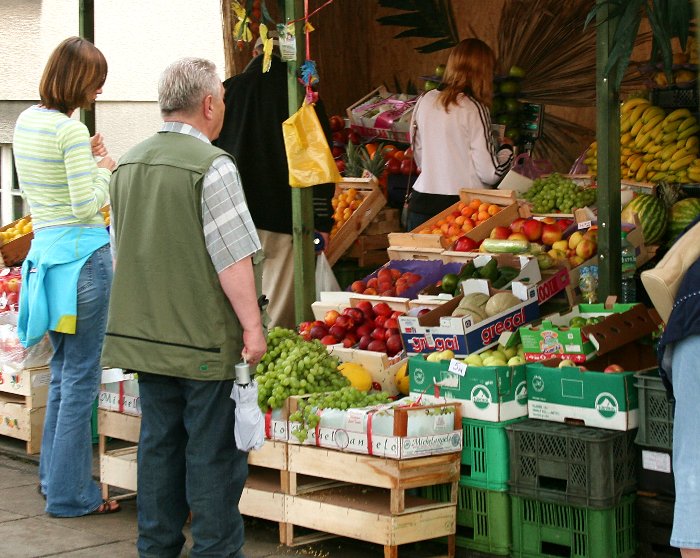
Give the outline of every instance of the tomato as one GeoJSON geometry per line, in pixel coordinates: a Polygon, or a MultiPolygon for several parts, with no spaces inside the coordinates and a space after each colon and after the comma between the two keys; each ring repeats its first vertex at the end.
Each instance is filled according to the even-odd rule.
{"type": "Polygon", "coordinates": [[[345,127],[345,122],[343,117],[339,115],[334,115],[330,117],[329,122],[331,130],[334,132],[343,130],[345,127]]]}
{"type": "Polygon", "coordinates": [[[393,145],[389,144],[390,145],[385,145],[382,149],[382,154],[384,158],[388,160],[388,159],[392,158],[394,154],[398,149],[393,145]]]}
{"type": "Polygon", "coordinates": [[[404,175],[408,175],[415,174],[416,170],[415,164],[412,159],[405,159],[400,162],[400,172],[404,175]]]}
{"type": "Polygon", "coordinates": [[[360,136],[357,132],[351,131],[348,134],[348,142],[352,143],[355,145],[359,145],[362,141],[360,136]]]}
{"type": "Polygon", "coordinates": [[[336,159],[335,162],[339,172],[340,173],[342,174],[345,170],[346,166],[345,162],[341,159],[336,159]]]}
{"type": "Polygon", "coordinates": [[[404,159],[405,157],[405,152],[402,150],[398,150],[398,149],[394,152],[393,157],[396,159],[400,161],[404,159]]]}
{"type": "Polygon", "coordinates": [[[401,161],[394,158],[391,158],[386,161],[385,168],[389,174],[401,174],[401,161]]]}

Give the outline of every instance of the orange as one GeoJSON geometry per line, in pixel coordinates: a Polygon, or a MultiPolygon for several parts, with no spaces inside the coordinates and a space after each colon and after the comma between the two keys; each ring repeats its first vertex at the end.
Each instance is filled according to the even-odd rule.
{"type": "Polygon", "coordinates": [[[472,221],[471,220],[467,220],[462,226],[462,231],[466,233],[467,232],[471,231],[474,227],[474,225],[472,221]]]}
{"type": "Polygon", "coordinates": [[[368,143],[364,146],[367,151],[368,155],[372,158],[378,147],[376,143],[368,143]]]}
{"type": "Polygon", "coordinates": [[[489,213],[485,210],[480,210],[477,216],[477,218],[479,221],[483,221],[489,218],[490,217],[489,213]]]}
{"type": "Polygon", "coordinates": [[[487,212],[490,204],[486,203],[483,203],[479,205],[478,211],[481,212],[487,212]]]}
{"type": "Polygon", "coordinates": [[[461,226],[465,221],[466,217],[462,215],[459,215],[461,216],[455,218],[454,223],[461,226]]]}
{"type": "Polygon", "coordinates": [[[444,224],[445,224],[448,222],[444,219],[439,219],[435,224],[435,226],[440,227],[444,224]]]}
{"type": "Polygon", "coordinates": [[[447,216],[445,220],[446,220],[447,223],[452,223],[457,218],[453,215],[451,214],[447,216]]]}
{"type": "Polygon", "coordinates": [[[475,210],[477,210],[481,204],[481,201],[477,198],[475,198],[469,203],[469,207],[475,210]]]}
{"type": "Polygon", "coordinates": [[[440,230],[444,235],[449,229],[449,225],[446,223],[440,226],[440,230]]]}
{"type": "Polygon", "coordinates": [[[489,205],[487,212],[488,210],[489,215],[493,216],[494,215],[500,211],[500,207],[496,205],[493,204],[489,205]]]}
{"type": "Polygon", "coordinates": [[[459,202],[457,206],[457,212],[458,210],[461,214],[466,205],[464,202],[459,202]]]}
{"type": "Polygon", "coordinates": [[[405,157],[405,152],[397,149],[393,154],[393,157],[398,160],[400,161],[404,159],[405,157]]]}
{"type": "Polygon", "coordinates": [[[467,217],[471,217],[473,214],[475,210],[472,208],[468,206],[466,206],[461,212],[463,216],[467,217]]]}

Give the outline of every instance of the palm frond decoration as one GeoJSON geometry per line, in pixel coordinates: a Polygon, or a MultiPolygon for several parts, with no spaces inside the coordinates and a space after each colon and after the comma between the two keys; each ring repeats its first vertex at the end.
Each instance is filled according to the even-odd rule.
{"type": "Polygon", "coordinates": [[[555,171],[562,173],[568,173],[572,164],[595,138],[595,131],[564,119],[545,112],[542,129],[542,135],[538,138],[533,151],[533,159],[548,159],[553,165],[555,171]]]}
{"type": "Polygon", "coordinates": [[[605,0],[591,9],[586,18],[586,25],[590,24],[603,9],[607,9],[607,19],[617,19],[608,60],[603,73],[608,77],[615,68],[615,84],[618,90],[629,63],[642,20],[646,16],[651,28],[652,42],[651,63],[662,62],[667,78],[671,81],[672,59],[671,39],[678,38],[683,51],[689,34],[690,22],[693,16],[693,8],[690,0],[605,0]]]}
{"type": "Polygon", "coordinates": [[[402,38],[411,37],[433,39],[437,39],[415,49],[419,52],[425,54],[453,47],[459,40],[452,10],[451,0],[379,0],[379,6],[399,10],[405,12],[380,17],[376,20],[382,25],[406,27],[407,29],[398,33],[394,38],[402,38]]]}

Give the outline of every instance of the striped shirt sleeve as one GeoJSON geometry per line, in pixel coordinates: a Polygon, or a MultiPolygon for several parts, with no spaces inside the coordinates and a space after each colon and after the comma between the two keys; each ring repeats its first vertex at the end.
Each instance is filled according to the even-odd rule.
{"type": "Polygon", "coordinates": [[[217,274],[261,249],[261,244],[247,206],[239,174],[232,160],[225,155],[216,158],[204,178],[202,194],[202,211],[205,242],[217,274]]]}

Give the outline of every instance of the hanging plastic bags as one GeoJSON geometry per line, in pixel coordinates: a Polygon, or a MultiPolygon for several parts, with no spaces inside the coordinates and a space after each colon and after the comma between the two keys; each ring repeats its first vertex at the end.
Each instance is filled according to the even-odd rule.
{"type": "Polygon", "coordinates": [[[289,184],[293,187],[307,187],[327,183],[336,183],[342,181],[313,105],[304,102],[296,113],[283,122],[283,133],[288,164],[289,176],[289,184]]]}

